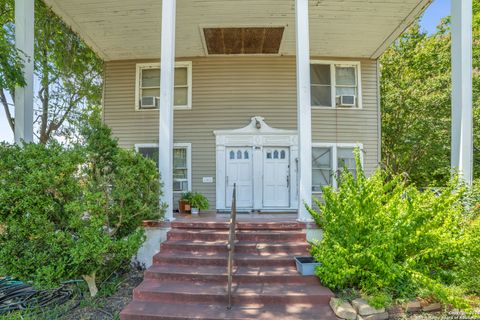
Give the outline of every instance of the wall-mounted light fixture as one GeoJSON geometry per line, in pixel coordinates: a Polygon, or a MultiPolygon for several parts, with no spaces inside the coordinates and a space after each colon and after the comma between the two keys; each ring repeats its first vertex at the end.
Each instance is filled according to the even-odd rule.
{"type": "Polygon", "coordinates": [[[255,125],[257,129],[261,129],[261,124],[259,120],[257,118],[256,123],[256,125],[255,125]]]}

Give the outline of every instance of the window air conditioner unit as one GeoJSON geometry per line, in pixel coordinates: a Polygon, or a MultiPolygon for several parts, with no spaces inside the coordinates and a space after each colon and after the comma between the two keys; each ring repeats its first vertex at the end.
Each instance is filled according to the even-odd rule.
{"type": "Polygon", "coordinates": [[[140,101],[140,107],[143,109],[150,109],[155,108],[158,106],[157,101],[157,97],[153,96],[144,96],[146,97],[142,97],[140,101]]]}
{"type": "Polygon", "coordinates": [[[354,95],[343,95],[339,96],[339,106],[346,107],[355,107],[356,105],[356,96],[354,95]]]}

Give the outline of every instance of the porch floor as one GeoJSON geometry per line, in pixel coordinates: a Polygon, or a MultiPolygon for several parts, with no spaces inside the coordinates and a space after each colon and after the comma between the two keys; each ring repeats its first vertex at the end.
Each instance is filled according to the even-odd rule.
{"type": "MultiPolygon", "coordinates": [[[[298,215],[295,213],[237,213],[237,221],[244,222],[297,222],[298,215]]],[[[197,215],[176,213],[174,215],[175,221],[182,222],[186,221],[190,222],[194,221],[211,222],[225,222],[230,220],[230,213],[222,213],[208,212],[206,213],[201,213],[197,215]]]]}

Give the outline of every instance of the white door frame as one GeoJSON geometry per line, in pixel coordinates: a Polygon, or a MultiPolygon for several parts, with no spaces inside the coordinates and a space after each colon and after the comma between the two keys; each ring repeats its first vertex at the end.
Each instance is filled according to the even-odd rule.
{"type": "Polygon", "coordinates": [[[288,130],[272,128],[266,124],[263,117],[257,116],[251,118],[251,122],[246,126],[242,128],[230,130],[217,130],[213,132],[216,137],[216,206],[217,210],[228,210],[227,208],[225,192],[226,188],[226,147],[253,147],[253,152],[252,158],[253,164],[253,210],[272,211],[294,211],[298,210],[298,190],[297,179],[298,139],[298,135],[296,130],[288,130]],[[274,146],[290,148],[290,208],[272,209],[263,207],[263,147],[276,147],[274,146]]]}

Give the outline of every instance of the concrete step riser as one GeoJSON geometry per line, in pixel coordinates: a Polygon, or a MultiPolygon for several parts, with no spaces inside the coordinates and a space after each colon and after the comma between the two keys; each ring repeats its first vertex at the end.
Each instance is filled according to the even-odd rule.
{"type": "MultiPolygon", "coordinates": [[[[245,283],[283,283],[308,284],[316,284],[320,285],[318,278],[311,276],[289,275],[291,276],[265,276],[243,275],[234,275],[233,278],[234,283],[240,284],[245,283]]],[[[145,273],[145,279],[149,279],[161,281],[176,281],[199,282],[227,283],[227,276],[223,274],[221,275],[206,275],[198,274],[200,275],[188,274],[177,274],[172,271],[172,273],[162,273],[148,272],[145,273]]]]}
{"type": "MultiPolygon", "coordinates": [[[[235,246],[235,252],[238,253],[252,254],[259,253],[274,254],[303,255],[308,254],[308,245],[303,244],[297,245],[290,245],[286,244],[285,246],[268,246],[259,248],[254,245],[249,246],[245,245],[239,245],[235,246]]],[[[198,252],[209,253],[227,253],[227,245],[190,245],[174,244],[166,242],[161,244],[161,252],[182,253],[189,252],[200,253],[198,252]]]]}
{"type": "MultiPolygon", "coordinates": [[[[181,301],[185,303],[214,304],[227,304],[228,298],[225,290],[225,294],[197,294],[173,292],[148,292],[134,289],[134,299],[153,301],[160,303],[173,303],[181,301]]],[[[233,304],[237,305],[246,304],[275,304],[314,303],[328,303],[330,299],[331,295],[278,295],[274,296],[264,295],[238,295],[234,294],[232,297],[233,304]]]]}
{"type": "MultiPolygon", "coordinates": [[[[284,243],[299,242],[306,241],[306,235],[299,233],[271,234],[254,234],[256,233],[242,234],[241,233],[236,235],[236,239],[239,241],[257,242],[276,243],[284,243]]],[[[217,241],[221,240],[228,241],[228,234],[202,233],[173,232],[170,231],[167,235],[167,240],[180,240],[203,241],[217,241]]]]}

